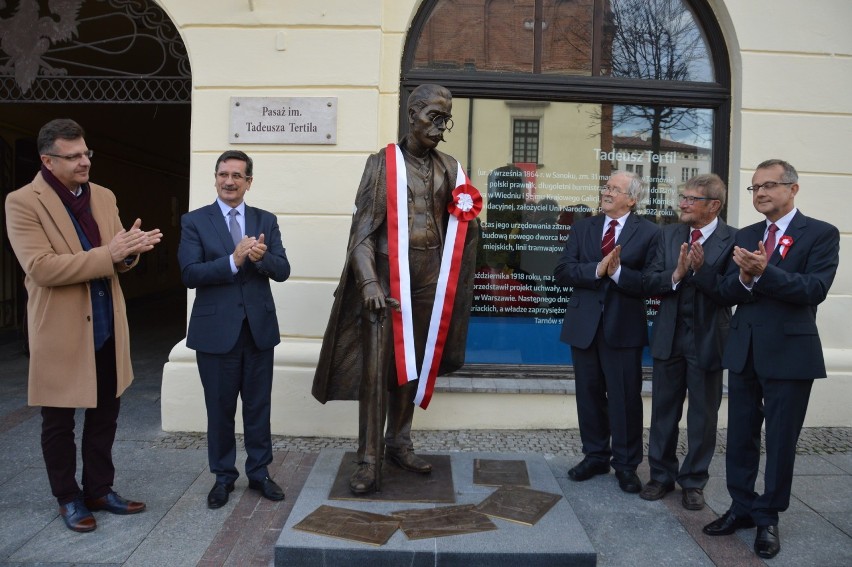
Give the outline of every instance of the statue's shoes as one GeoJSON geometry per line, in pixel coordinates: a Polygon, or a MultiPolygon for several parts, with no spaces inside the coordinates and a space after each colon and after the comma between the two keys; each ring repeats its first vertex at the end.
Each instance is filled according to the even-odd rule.
{"type": "Polygon", "coordinates": [[[389,460],[401,468],[414,472],[425,474],[431,473],[432,469],[432,465],[423,459],[419,457],[410,449],[395,449],[387,448],[386,455],[389,460]]]}
{"type": "Polygon", "coordinates": [[[349,485],[352,492],[356,494],[361,494],[374,491],[376,487],[376,469],[374,463],[362,462],[351,476],[349,485]]]}

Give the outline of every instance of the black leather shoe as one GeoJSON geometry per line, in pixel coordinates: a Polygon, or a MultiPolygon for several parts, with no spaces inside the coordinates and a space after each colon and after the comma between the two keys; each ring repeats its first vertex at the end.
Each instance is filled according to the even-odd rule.
{"type": "Polygon", "coordinates": [[[737,516],[729,510],[716,520],[704,526],[703,531],[706,535],[719,536],[730,535],[741,529],[747,529],[756,526],[750,516],[737,516]]]}
{"type": "Polygon", "coordinates": [[[682,504],[685,509],[695,511],[703,509],[705,505],[705,500],[703,494],[703,490],[700,488],[684,488],[682,491],[682,504]]]}
{"type": "Polygon", "coordinates": [[[367,462],[361,462],[351,477],[349,485],[352,492],[356,494],[363,494],[374,491],[376,487],[376,469],[375,464],[367,462]]]}
{"type": "Polygon", "coordinates": [[[386,454],[387,458],[396,465],[406,470],[423,474],[431,473],[432,469],[432,465],[418,456],[410,449],[396,449],[386,448],[386,454]]]}
{"type": "Polygon", "coordinates": [[[59,511],[67,527],[71,530],[77,532],[89,532],[95,530],[97,526],[96,521],[94,517],[85,505],[82,498],[78,498],[64,505],[61,505],[59,511]]]}
{"type": "Polygon", "coordinates": [[[642,482],[634,471],[628,471],[616,471],[615,475],[618,481],[619,486],[621,490],[627,493],[639,493],[642,489],[642,482]]]}
{"type": "Polygon", "coordinates": [[[265,498],[272,501],[280,501],[285,499],[285,493],[271,478],[267,477],[261,480],[249,480],[249,488],[259,492],[265,498]]]}
{"type": "Polygon", "coordinates": [[[216,482],[208,495],[207,502],[208,508],[213,509],[221,508],[223,506],[229,501],[229,493],[233,492],[234,488],[234,484],[233,482],[225,484],[226,483],[216,482]]]}
{"type": "Polygon", "coordinates": [[[656,480],[651,479],[640,492],[640,498],[651,501],[662,499],[665,495],[674,490],[674,484],[664,484],[656,480]]]}
{"type": "Polygon", "coordinates": [[[111,492],[106,495],[95,499],[85,499],[85,505],[91,511],[97,511],[104,510],[114,514],[122,515],[126,515],[139,513],[145,510],[146,506],[144,502],[129,501],[123,498],[115,492],[111,492]]]}
{"type": "Polygon", "coordinates": [[[777,524],[767,526],[758,526],[754,545],[754,549],[757,555],[762,558],[773,558],[780,550],[780,537],[777,524]]]}
{"type": "Polygon", "coordinates": [[[585,457],[583,460],[568,471],[568,477],[574,481],[585,481],[597,475],[608,474],[610,470],[610,465],[606,462],[596,461],[585,457]]]}

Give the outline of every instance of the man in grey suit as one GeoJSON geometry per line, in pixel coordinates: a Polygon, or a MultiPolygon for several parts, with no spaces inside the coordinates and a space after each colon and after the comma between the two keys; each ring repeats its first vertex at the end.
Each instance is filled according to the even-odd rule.
{"type": "Polygon", "coordinates": [[[663,229],[654,260],[645,274],[653,294],[661,296],[659,310],[652,327],[651,352],[654,359],[652,389],[652,412],[648,456],[651,479],[639,495],[646,500],[658,500],[674,489],[675,482],[682,487],[682,505],[688,510],[700,510],[705,506],[703,489],[709,479],[708,469],[715,449],[717,420],[722,394],[722,351],[731,318],[731,306],[717,294],[718,280],[725,274],[737,231],[717,217],[725,203],[726,187],[721,178],[714,174],[703,174],[688,180],[679,198],[681,224],[666,225],[663,229]],[[680,420],[688,391],[687,429],[688,451],[678,471],[677,446],[680,420]]]}
{"type": "Polygon", "coordinates": [[[284,500],[284,492],[269,476],[267,467],[272,460],[270,417],[274,354],[274,346],[281,342],[270,280],[282,282],[290,276],[290,266],[284,249],[276,217],[273,213],[245,205],[244,198],[253,181],[253,161],[242,151],[226,151],[216,160],[215,172],[216,202],[182,215],[178,255],[183,283],[196,291],[187,334],[187,346],[195,350],[208,415],[208,466],[217,479],[206,500],[209,508],[216,509],[226,504],[239,474],[236,468],[235,416],[238,397],[242,400],[245,448],[247,455],[245,471],[251,489],[272,501],[284,500]]]}

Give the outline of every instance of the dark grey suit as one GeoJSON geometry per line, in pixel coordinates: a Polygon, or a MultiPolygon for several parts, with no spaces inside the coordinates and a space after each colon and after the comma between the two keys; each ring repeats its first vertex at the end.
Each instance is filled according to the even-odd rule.
{"type": "Polygon", "coordinates": [[[584,455],[594,462],[611,464],[618,471],[635,471],[642,458],[642,404],[641,397],[642,377],[641,356],[643,347],[649,342],[644,298],[647,294],[643,272],[653,257],[660,231],[655,224],[631,212],[617,240],[622,249],[620,254],[621,272],[618,284],[609,277],[596,278],[596,268],[602,259],[601,242],[606,214],[583,219],[574,224],[560,260],[554,272],[556,284],[574,287],[567,306],[560,339],[571,346],[575,374],[577,408],[584,455]]]}
{"type": "Polygon", "coordinates": [[[736,230],[719,219],[717,227],[703,243],[704,263],[697,272],[690,271],[676,289],[672,289],[672,274],[677,266],[681,245],[689,241],[691,229],[687,224],[669,225],[663,228],[654,260],[645,274],[653,293],[660,296],[660,307],[652,326],[651,353],[654,358],[651,426],[648,456],[652,479],[669,486],[676,481],[684,488],[704,488],[709,477],[708,468],[715,449],[717,421],[722,392],[722,351],[731,319],[730,301],[723,300],[717,292],[719,280],[724,276],[734,243],[736,230]],[[688,451],[678,472],[677,454],[678,428],[687,392],[689,401],[687,417],[688,451]]]}

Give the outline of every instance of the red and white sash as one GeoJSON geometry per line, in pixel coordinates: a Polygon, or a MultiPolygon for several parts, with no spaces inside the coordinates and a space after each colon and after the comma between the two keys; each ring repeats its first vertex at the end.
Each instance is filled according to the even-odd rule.
{"type": "Polygon", "coordinates": [[[392,310],[394,352],[399,386],[414,380],[420,380],[414,403],[426,409],[431,399],[449,328],[461,267],[468,222],[478,215],[482,207],[482,196],[469,182],[463,168],[458,164],[455,189],[447,208],[450,213],[434,303],[431,315],[423,363],[418,375],[415,357],[410,275],[408,254],[409,246],[406,169],[399,145],[389,144],[386,149],[388,237],[391,297],[399,299],[400,311],[392,310]],[[399,203],[404,207],[400,212],[399,203]]]}

